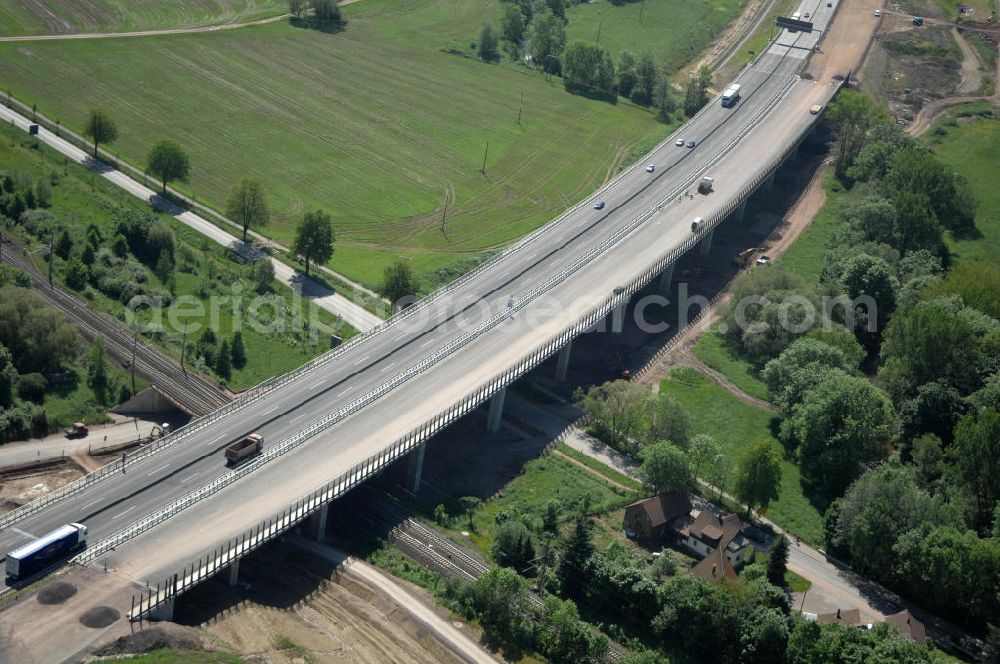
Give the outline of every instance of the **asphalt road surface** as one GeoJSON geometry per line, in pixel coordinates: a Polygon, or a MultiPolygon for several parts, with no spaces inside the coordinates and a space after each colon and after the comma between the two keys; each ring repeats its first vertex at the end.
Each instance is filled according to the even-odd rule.
{"type": "MultiPolygon", "coordinates": [[[[285,455],[98,560],[134,579],[156,580],[320,486],[462,398],[475,387],[577,321],[587,311],[609,298],[616,285],[627,283],[671,248],[689,239],[693,217],[710,218],[788,146],[805,134],[815,120],[808,108],[828,102],[837,88],[798,79],[797,75],[817,36],[785,33],[770,51],[740,78],[743,99],[733,108],[722,108],[717,100],[609,187],[593,196],[556,226],[428,306],[428,315],[415,315],[355,344],[335,362],[301,376],[260,400],[206,427],[185,443],[131,465],[123,475],[100,483],[0,531],[0,552],[10,550],[71,520],[87,524],[92,543],[230,470],[224,465],[223,448],[249,432],[260,432],[271,445],[346,404],[414,364],[496,312],[503,311],[510,300],[546,281],[629,222],[669,197],[661,211],[612,248],[515,315],[414,378],[285,455]],[[714,194],[675,199],[708,171],[717,179],[714,194]],[[733,148],[732,144],[764,109],[768,114],[733,148]],[[674,146],[677,136],[697,140],[695,149],[674,146]],[[720,153],[732,150],[710,170],[707,165],[720,153]],[[598,199],[607,203],[600,212],[591,206],[598,199]],[[654,173],[645,172],[647,162],[656,165],[654,173]],[[791,84],[779,101],[774,97],[791,84]]],[[[800,5],[821,28],[834,9],[813,0],[800,5]]]]}

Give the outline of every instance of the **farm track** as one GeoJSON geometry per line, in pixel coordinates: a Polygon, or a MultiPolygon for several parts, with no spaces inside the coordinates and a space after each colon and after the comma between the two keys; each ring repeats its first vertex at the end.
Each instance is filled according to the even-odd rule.
{"type": "MultiPolygon", "coordinates": [[[[458,578],[468,582],[474,581],[491,569],[490,565],[476,554],[450,540],[414,519],[410,512],[377,490],[364,487],[358,490],[365,493],[365,512],[357,512],[361,519],[379,531],[387,532],[388,541],[423,566],[434,570],[449,578],[458,578]]],[[[617,661],[629,653],[623,646],[609,639],[609,660],[617,661]]],[[[544,602],[542,596],[532,591],[528,596],[533,607],[540,608],[544,602]]],[[[597,629],[589,626],[596,634],[597,629]]]]}
{"type": "Polygon", "coordinates": [[[135,341],[133,333],[116,320],[92,309],[84,302],[56,287],[50,287],[46,279],[29,260],[20,255],[21,248],[11,242],[3,252],[3,261],[25,272],[30,278],[32,287],[46,302],[60,311],[90,340],[102,339],[110,356],[123,366],[131,365],[134,350],[137,371],[152,381],[156,387],[172,401],[193,416],[203,415],[229,402],[232,396],[222,388],[196,373],[185,371],[164,353],[141,340],[135,341]]]}

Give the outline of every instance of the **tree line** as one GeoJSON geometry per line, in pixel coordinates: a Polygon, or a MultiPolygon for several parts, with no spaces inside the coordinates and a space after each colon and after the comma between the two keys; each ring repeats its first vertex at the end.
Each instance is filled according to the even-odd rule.
{"type": "MultiPolygon", "coordinates": [[[[841,212],[842,222],[829,243],[818,289],[811,287],[795,275],[774,266],[752,270],[734,285],[734,304],[754,295],[764,299],[741,310],[746,323],[738,326],[735,307],[726,314],[728,343],[757,367],[779,412],[778,434],[787,456],[800,465],[805,493],[825,513],[826,546],[864,573],[976,632],[987,634],[1000,611],[1000,370],[1000,326],[988,298],[963,299],[964,280],[956,285],[948,278],[952,260],[944,236],[975,237],[976,200],[964,178],[944,166],[924,144],[903,133],[882,108],[860,93],[845,90],[831,106],[829,117],[835,124],[836,177],[855,194],[841,212]],[[824,296],[847,296],[843,304],[823,312],[819,300],[824,296]],[[802,325],[811,312],[821,312],[815,326],[802,325]],[[779,324],[782,315],[793,325],[779,324]]],[[[994,274],[982,272],[987,286],[1000,287],[994,274]]]]}
{"type": "Polygon", "coordinates": [[[678,110],[691,117],[707,102],[707,91],[711,85],[711,71],[704,67],[689,80],[682,96],[675,91],[665,67],[658,67],[651,52],[638,55],[627,50],[621,53],[616,61],[604,47],[577,40],[567,43],[565,31],[566,19],[564,0],[545,0],[539,3],[528,0],[504,0],[499,28],[488,22],[482,26],[476,48],[479,58],[488,62],[498,62],[502,56],[553,75],[562,76],[567,91],[601,98],[614,102],[619,97],[626,98],[639,105],[652,108],[663,121],[669,121],[678,110]]]}

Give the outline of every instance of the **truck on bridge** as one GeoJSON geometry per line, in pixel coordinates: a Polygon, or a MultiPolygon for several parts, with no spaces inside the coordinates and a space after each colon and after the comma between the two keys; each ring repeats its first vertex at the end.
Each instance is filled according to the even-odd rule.
{"type": "Polygon", "coordinates": [[[78,523],[69,523],[45,535],[6,554],[6,572],[8,577],[15,580],[23,579],[43,570],[62,559],[68,554],[85,547],[87,540],[87,527],[78,523]]]}
{"type": "Polygon", "coordinates": [[[740,98],[741,84],[732,84],[723,94],[721,98],[721,105],[728,108],[734,106],[740,98]]]}
{"type": "Polygon", "coordinates": [[[225,453],[227,464],[235,464],[243,460],[261,452],[263,444],[263,437],[258,434],[249,434],[239,441],[227,447],[225,453]]]}

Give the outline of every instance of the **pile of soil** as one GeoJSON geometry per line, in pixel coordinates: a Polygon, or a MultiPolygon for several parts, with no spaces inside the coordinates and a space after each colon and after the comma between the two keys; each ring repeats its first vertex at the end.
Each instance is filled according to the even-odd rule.
{"type": "Polygon", "coordinates": [[[116,621],[120,619],[121,615],[118,610],[107,606],[100,606],[89,609],[80,616],[79,621],[85,626],[97,629],[108,627],[116,621]]]}
{"type": "Polygon", "coordinates": [[[200,639],[174,626],[156,626],[121,637],[92,651],[93,655],[100,657],[110,657],[128,654],[140,654],[168,648],[179,650],[202,650],[202,645],[200,639]]]}
{"type": "Polygon", "coordinates": [[[52,605],[61,604],[77,593],[77,588],[74,584],[63,581],[57,581],[46,586],[40,590],[36,597],[37,601],[41,604],[46,605],[52,605]]]}

